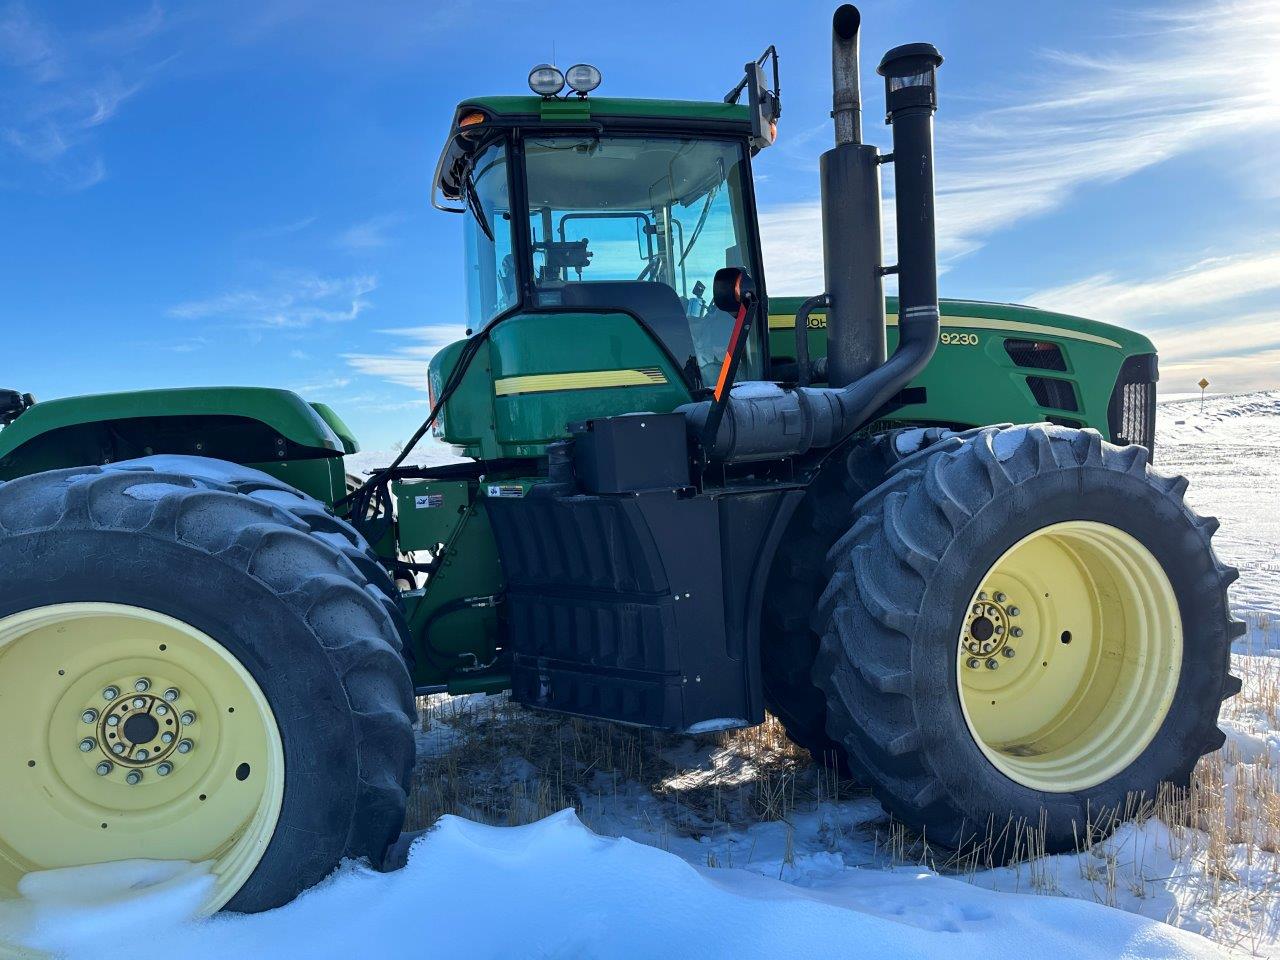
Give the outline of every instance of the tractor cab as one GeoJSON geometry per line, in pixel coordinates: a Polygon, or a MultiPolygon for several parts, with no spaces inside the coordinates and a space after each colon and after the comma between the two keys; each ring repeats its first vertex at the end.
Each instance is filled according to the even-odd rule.
{"type": "MultiPolygon", "coordinates": [[[[759,278],[761,269],[750,167],[753,138],[749,107],[735,104],[551,97],[489,97],[460,105],[434,180],[437,205],[464,217],[467,326],[476,332],[513,313],[624,314],[640,325],[661,348],[691,397],[715,384],[735,318],[716,307],[711,297],[715,272],[732,266],[759,278]]],[[[766,368],[764,337],[755,334],[745,349],[739,368],[739,379],[762,379],[766,368]]]]}

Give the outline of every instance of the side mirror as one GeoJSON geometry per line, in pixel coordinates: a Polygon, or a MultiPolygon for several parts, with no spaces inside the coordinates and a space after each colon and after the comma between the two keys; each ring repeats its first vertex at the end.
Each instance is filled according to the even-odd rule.
{"type": "MultiPolygon", "coordinates": [[[[745,67],[749,108],[752,127],[751,144],[758,151],[774,144],[777,134],[777,123],[781,110],[777,92],[768,88],[763,67],[760,63],[747,63],[745,67]]],[[[775,75],[777,70],[775,53],[775,75]]]]}
{"type": "Polygon", "coordinates": [[[727,314],[735,315],[745,306],[749,306],[755,298],[755,285],[749,274],[741,268],[727,267],[716,271],[713,283],[713,301],[716,307],[727,314]]]}

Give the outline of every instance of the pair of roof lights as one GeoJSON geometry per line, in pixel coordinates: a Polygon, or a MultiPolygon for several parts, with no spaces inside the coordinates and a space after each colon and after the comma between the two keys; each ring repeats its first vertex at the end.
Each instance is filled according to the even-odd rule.
{"type": "Polygon", "coordinates": [[[590,64],[581,63],[573,66],[563,73],[555,66],[548,64],[541,64],[532,69],[528,78],[529,86],[533,92],[545,98],[555,97],[562,91],[566,84],[580,96],[584,97],[600,85],[602,77],[600,71],[590,64]]]}

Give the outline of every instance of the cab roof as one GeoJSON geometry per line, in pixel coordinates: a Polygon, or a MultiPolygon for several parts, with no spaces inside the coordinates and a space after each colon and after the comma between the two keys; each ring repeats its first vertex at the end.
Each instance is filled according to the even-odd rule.
{"type": "Polygon", "coordinates": [[[461,191],[460,179],[467,160],[478,144],[487,140],[486,131],[520,126],[570,127],[581,126],[619,130],[664,130],[747,136],[751,128],[748,106],[717,101],[697,101],[595,97],[544,98],[534,95],[477,97],[462,101],[457,107],[437,166],[433,184],[433,197],[437,189],[447,200],[458,201],[461,191]],[[463,118],[473,120],[476,113],[484,115],[482,120],[462,126],[463,118]]]}
{"type": "Polygon", "coordinates": [[[538,122],[555,122],[574,119],[607,121],[611,119],[644,119],[686,121],[738,125],[745,131],[749,129],[749,114],[747,105],[725,103],[721,101],[698,101],[596,97],[541,98],[535,95],[478,97],[463,101],[458,108],[459,115],[472,110],[482,110],[504,119],[523,119],[538,122]]]}

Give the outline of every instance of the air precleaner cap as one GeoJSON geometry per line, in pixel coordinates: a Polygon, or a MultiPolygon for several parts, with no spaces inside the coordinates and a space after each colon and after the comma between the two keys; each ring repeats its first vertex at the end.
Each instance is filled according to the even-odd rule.
{"type": "Polygon", "coordinates": [[[878,73],[885,77],[887,110],[890,115],[899,110],[911,107],[924,107],[934,110],[937,106],[936,81],[936,69],[944,60],[934,44],[920,42],[903,45],[893,48],[884,55],[877,69],[878,73]]]}

